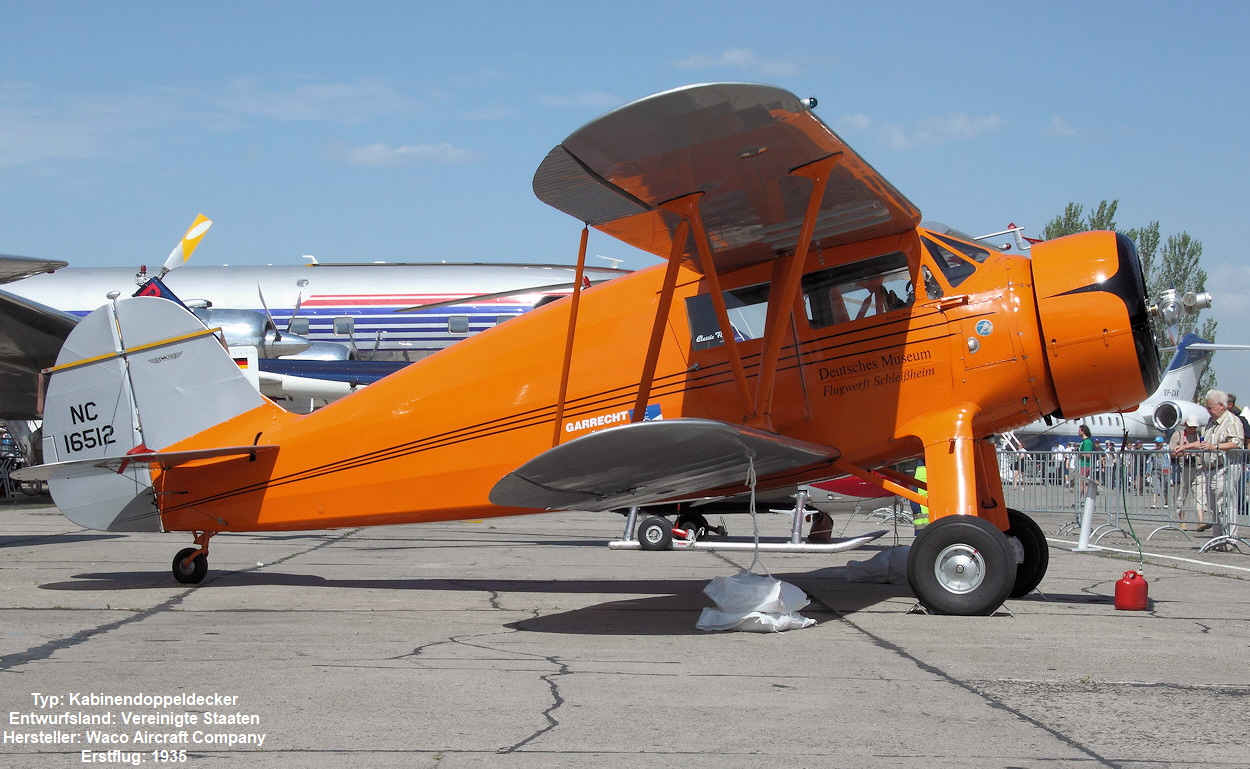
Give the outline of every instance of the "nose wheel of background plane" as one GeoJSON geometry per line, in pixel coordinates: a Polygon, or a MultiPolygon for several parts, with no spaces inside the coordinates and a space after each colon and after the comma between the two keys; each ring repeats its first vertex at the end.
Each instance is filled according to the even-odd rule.
{"type": "Polygon", "coordinates": [[[922,605],[932,613],[954,615],[990,615],[1003,603],[1016,586],[1017,570],[1016,554],[1002,531],[984,519],[968,515],[952,515],[938,519],[927,526],[911,548],[908,561],[908,579],[914,593],[922,605]]]}

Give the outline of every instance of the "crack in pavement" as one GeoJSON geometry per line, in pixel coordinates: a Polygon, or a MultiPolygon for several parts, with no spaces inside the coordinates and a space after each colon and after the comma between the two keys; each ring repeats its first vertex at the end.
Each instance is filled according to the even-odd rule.
{"type": "MultiPolygon", "coordinates": [[[[353,529],[316,544],[304,550],[296,552],[261,566],[253,566],[238,570],[217,572],[200,584],[191,586],[150,608],[139,610],[121,619],[78,631],[68,636],[52,640],[36,646],[0,657],[0,671],[10,671],[22,665],[47,659],[56,653],[84,643],[95,637],[147,619],[175,608],[194,591],[228,575],[249,573],[281,563],[339,542],[360,529],[353,529]]],[[[102,611],[99,609],[69,609],[66,611],[102,611]]]]}
{"type": "Polygon", "coordinates": [[[1003,711],[1045,732],[1069,747],[1089,757],[1101,765],[1115,769],[1122,769],[1121,765],[1100,754],[1071,737],[1045,724],[972,684],[956,677],[936,666],[923,661],[897,644],[882,637],[851,621],[843,614],[822,601],[810,590],[805,589],[812,603],[820,606],[831,614],[838,622],[864,635],[876,645],[910,662],[920,669],[979,698],[992,708],[1003,711]]]}

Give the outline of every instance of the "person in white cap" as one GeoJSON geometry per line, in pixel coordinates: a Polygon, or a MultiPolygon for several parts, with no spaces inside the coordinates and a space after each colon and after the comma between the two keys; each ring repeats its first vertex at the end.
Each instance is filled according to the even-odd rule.
{"type": "Polygon", "coordinates": [[[1196,509],[1196,514],[1199,528],[1210,526],[1205,523],[1205,488],[1199,466],[1200,454],[1195,445],[1200,442],[1198,417],[1190,414],[1179,428],[1175,430],[1169,441],[1169,450],[1176,463],[1174,467],[1178,472],[1176,479],[1176,512],[1180,528],[1187,531],[1190,527],[1186,521],[1187,503],[1191,496],[1196,509]]]}

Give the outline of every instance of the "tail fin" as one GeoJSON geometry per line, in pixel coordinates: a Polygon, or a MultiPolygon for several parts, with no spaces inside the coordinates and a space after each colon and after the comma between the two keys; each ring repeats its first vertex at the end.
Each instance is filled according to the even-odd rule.
{"type": "Polygon", "coordinates": [[[1205,372],[1212,353],[1206,349],[1191,349],[1192,344],[1210,344],[1196,334],[1186,334],[1181,340],[1176,351],[1163,376],[1160,386],[1156,392],[1163,398],[1190,400],[1196,400],[1198,395],[1197,390],[1199,381],[1205,372]]]}
{"type": "Polygon", "coordinates": [[[51,374],[45,402],[43,448],[45,462],[58,464],[44,468],[55,503],[70,520],[89,528],[114,531],[160,531],[160,521],[149,469],[142,461],[122,463],[119,470],[107,468],[111,460],[161,450],[220,423],[260,407],[281,410],[252,387],[212,331],[190,313],[166,299],[139,297],[111,301],[82,320],[67,338],[51,374]],[[96,467],[84,474],[85,465],[96,467]]]}

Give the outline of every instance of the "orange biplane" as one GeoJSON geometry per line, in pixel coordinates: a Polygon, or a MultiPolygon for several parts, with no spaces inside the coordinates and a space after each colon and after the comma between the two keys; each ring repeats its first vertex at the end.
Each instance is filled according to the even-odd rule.
{"type": "MultiPolygon", "coordinates": [[[[44,465],[24,472],[49,479],[54,499],[71,521],[103,531],[191,531],[196,544],[174,558],[173,574],[186,583],[204,578],[210,537],[220,532],[301,530],[516,515],[552,510],[611,511],[785,487],[850,474],[928,506],[932,521],[910,549],[909,578],[919,600],[935,613],[984,614],[1036,587],[1047,567],[1047,545],[1037,524],[1005,506],[991,436],[1048,414],[1072,417],[1133,407],[1155,389],[1159,376],[1141,267],[1130,240],[1111,232],[1085,233],[1033,246],[1031,258],[995,252],[952,231],[921,227],[919,211],[814,115],[811,103],[772,86],[710,83],[680,88],[627,104],[580,128],[546,156],[533,180],[538,197],[588,225],[664,258],[664,263],[571,295],[440,352],[310,415],[288,414],[248,386],[211,331],[169,301],[143,297],[111,301],[76,326],[51,373],[45,405],[44,465]],[[921,455],[928,466],[927,489],[887,467],[921,455]]],[[[579,269],[584,265],[588,230],[583,228],[579,269]]]]}

